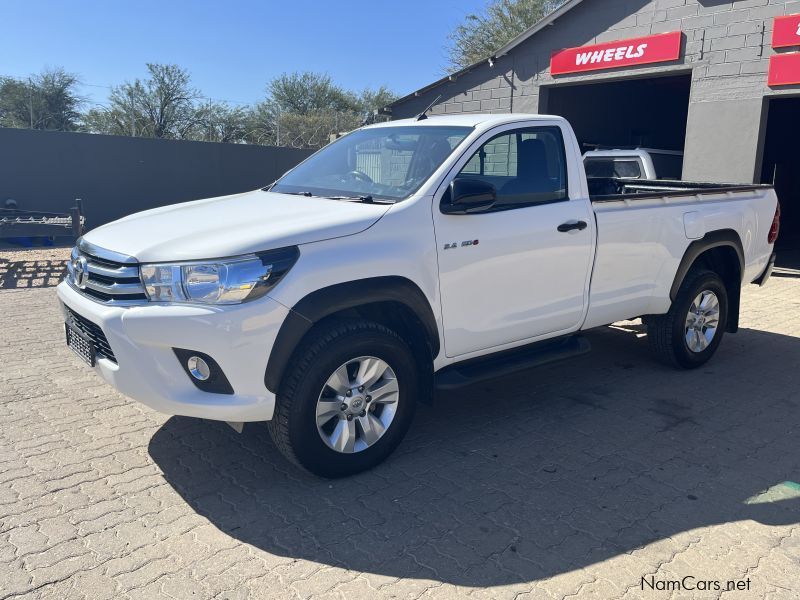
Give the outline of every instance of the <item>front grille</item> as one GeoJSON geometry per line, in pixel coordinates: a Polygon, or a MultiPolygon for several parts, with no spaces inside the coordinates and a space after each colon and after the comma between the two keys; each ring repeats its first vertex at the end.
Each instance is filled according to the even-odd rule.
{"type": "Polygon", "coordinates": [[[116,358],[106,337],[101,328],[96,324],[66,307],[69,321],[74,326],[90,339],[96,354],[98,357],[102,356],[117,364],[116,358]]]}
{"type": "Polygon", "coordinates": [[[82,245],[73,249],[71,259],[68,265],[68,282],[79,292],[97,301],[108,304],[142,301],[146,300],[145,292],[139,277],[139,265],[126,257],[114,256],[126,261],[114,260],[102,255],[104,250],[82,245]]]}

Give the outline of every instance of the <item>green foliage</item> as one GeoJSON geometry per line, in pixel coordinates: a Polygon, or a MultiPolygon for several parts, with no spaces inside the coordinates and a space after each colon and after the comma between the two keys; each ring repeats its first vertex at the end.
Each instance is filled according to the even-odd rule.
{"type": "Polygon", "coordinates": [[[310,72],[280,75],[267,84],[267,98],[252,110],[248,138],[251,142],[305,148],[318,148],[329,142],[332,136],[351,130],[380,118],[376,112],[395,100],[397,96],[384,86],[376,89],[366,89],[357,94],[335,85],[328,75],[310,72]]]}
{"type": "Polygon", "coordinates": [[[384,118],[376,113],[398,97],[384,86],[355,93],[336,85],[328,75],[310,72],[281,74],[267,84],[265,100],[253,106],[233,107],[224,102],[206,99],[193,87],[189,72],[179,66],[148,63],[148,76],[112,87],[107,104],[90,109],[81,115],[79,109],[83,100],[74,92],[79,80],[60,69],[46,71],[27,80],[0,77],[0,126],[43,129],[82,130],[103,134],[234,143],[248,143],[317,148],[329,142],[332,136],[384,118]]]}
{"type": "Polygon", "coordinates": [[[360,112],[364,115],[364,119],[366,123],[372,123],[379,119],[378,111],[392,103],[400,97],[386,86],[382,86],[376,89],[371,89],[367,88],[361,91],[358,97],[359,107],[360,112]]]}
{"type": "Polygon", "coordinates": [[[191,80],[187,71],[175,65],[164,65],[147,63],[149,77],[143,80],[137,79],[112,88],[109,98],[109,108],[91,110],[86,117],[87,127],[93,132],[121,135],[175,139],[193,139],[194,130],[201,122],[201,109],[196,105],[201,94],[191,86],[191,80]]]}
{"type": "Polygon", "coordinates": [[[343,112],[348,111],[356,112],[358,103],[356,97],[351,93],[334,84],[329,75],[310,72],[301,73],[285,73],[273,79],[267,86],[268,99],[282,112],[304,115],[326,110],[343,112]]]}
{"type": "Polygon", "coordinates": [[[198,108],[197,121],[192,132],[192,139],[204,141],[230,143],[242,143],[246,141],[251,111],[251,108],[232,107],[223,102],[209,101],[198,108]]]}
{"type": "Polygon", "coordinates": [[[463,22],[448,36],[449,44],[447,49],[450,71],[456,71],[492,56],[494,52],[518,35],[526,30],[563,3],[565,0],[492,0],[480,14],[468,14],[463,22]]]}
{"type": "Polygon", "coordinates": [[[8,77],[0,77],[0,127],[20,127],[45,130],[75,131],[79,129],[80,109],[85,100],[75,91],[79,83],[76,76],[61,69],[49,69],[25,79],[19,79],[8,77]]]}

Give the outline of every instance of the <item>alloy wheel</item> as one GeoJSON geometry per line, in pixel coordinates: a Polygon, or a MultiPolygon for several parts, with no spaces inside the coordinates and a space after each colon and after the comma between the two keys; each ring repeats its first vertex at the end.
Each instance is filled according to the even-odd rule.
{"type": "Polygon", "coordinates": [[[362,451],[374,445],[387,431],[396,415],[399,398],[399,387],[395,373],[384,360],[371,356],[362,356],[348,361],[336,369],[327,380],[317,400],[315,417],[317,429],[320,436],[327,446],[337,452],[349,454],[362,451]]]}
{"type": "Polygon", "coordinates": [[[685,322],[685,342],[691,352],[699,353],[707,349],[714,339],[719,323],[720,308],[719,299],[713,291],[703,290],[694,299],[689,309],[685,322]]]}

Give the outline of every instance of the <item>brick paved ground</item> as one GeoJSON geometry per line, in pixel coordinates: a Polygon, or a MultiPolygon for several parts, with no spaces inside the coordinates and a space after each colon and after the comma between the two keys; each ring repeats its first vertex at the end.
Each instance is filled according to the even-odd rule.
{"type": "Polygon", "coordinates": [[[223,424],[160,415],[115,393],[66,351],[53,287],[39,287],[61,266],[45,256],[41,265],[19,265],[26,255],[0,251],[6,274],[0,290],[0,599],[11,598],[357,598],[673,598],[698,597],[795,599],[800,595],[800,485],[800,460],[800,271],[785,271],[765,288],[745,291],[741,332],[726,338],[715,360],[696,372],[678,372],[651,361],[638,324],[592,332],[593,353],[582,358],[439,398],[434,408],[421,407],[409,436],[389,462],[367,474],[334,482],[315,479],[292,468],[275,451],[263,425],[248,425],[240,436],[223,424]],[[640,590],[642,575],[661,582],[690,575],[702,579],[750,581],[750,591],[677,593],[640,590]]]}

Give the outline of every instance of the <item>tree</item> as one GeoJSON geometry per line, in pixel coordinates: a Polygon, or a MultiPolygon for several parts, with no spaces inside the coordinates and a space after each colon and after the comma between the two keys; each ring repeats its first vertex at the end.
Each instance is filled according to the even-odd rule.
{"type": "Polygon", "coordinates": [[[398,95],[384,86],[374,89],[365,88],[359,96],[359,108],[364,117],[363,121],[368,124],[373,123],[385,118],[380,115],[380,111],[398,99],[398,95]]]}
{"type": "Polygon", "coordinates": [[[268,99],[278,107],[281,112],[306,115],[325,110],[346,112],[357,110],[358,100],[353,94],[334,84],[327,74],[308,72],[296,73],[285,73],[275,78],[268,83],[267,90],[268,99]]]}
{"type": "Polygon", "coordinates": [[[74,131],[79,129],[80,109],[85,100],[76,91],[79,81],[76,75],[59,68],[45,70],[26,79],[0,77],[0,126],[46,130],[74,131]]]}
{"type": "MultiPolygon", "coordinates": [[[[310,72],[283,73],[267,83],[267,98],[255,108],[255,125],[254,130],[261,143],[306,148],[322,147],[328,141],[331,133],[338,131],[339,123],[343,116],[355,114],[357,110],[357,97],[334,84],[329,75],[310,72]]],[[[348,122],[345,127],[351,128],[348,122]]]]}
{"type": "Polygon", "coordinates": [[[61,69],[50,70],[26,79],[0,77],[0,126],[85,131],[104,134],[235,143],[253,143],[308,148],[318,148],[328,143],[332,134],[349,131],[362,125],[386,118],[377,112],[397,97],[384,86],[355,93],[335,84],[327,74],[308,72],[283,74],[268,82],[265,100],[254,106],[233,107],[225,102],[206,99],[192,86],[190,74],[180,66],[147,63],[147,78],[133,80],[111,88],[107,103],[91,109],[81,115],[79,111],[85,100],[75,93],[79,79],[61,69]]]}
{"type": "Polygon", "coordinates": [[[266,99],[255,107],[250,116],[250,124],[248,128],[248,140],[254,143],[268,144],[307,148],[318,148],[328,143],[332,134],[336,134],[354,129],[368,122],[374,122],[377,118],[374,112],[393,101],[397,96],[384,86],[376,89],[365,89],[359,95],[335,85],[329,75],[311,72],[282,74],[268,83],[266,99]]]}
{"type": "Polygon", "coordinates": [[[174,139],[190,139],[194,129],[200,125],[202,115],[196,104],[201,94],[192,87],[189,72],[176,65],[166,65],[147,63],[149,77],[143,80],[137,79],[112,88],[108,108],[91,110],[86,116],[86,124],[90,130],[100,133],[174,139]]]}
{"type": "Polygon", "coordinates": [[[526,30],[563,3],[565,0],[492,0],[480,14],[468,14],[463,22],[448,36],[449,44],[447,49],[450,71],[455,71],[490,57],[507,42],[526,30]]]}
{"type": "Polygon", "coordinates": [[[135,136],[140,129],[132,112],[130,113],[116,109],[103,107],[105,108],[93,108],[84,113],[82,121],[84,127],[88,132],[112,135],[122,135],[135,136]]]}
{"type": "Polygon", "coordinates": [[[303,148],[319,148],[328,143],[332,134],[353,129],[361,125],[360,114],[354,111],[343,111],[314,109],[303,113],[282,111],[279,105],[268,99],[255,107],[251,113],[248,130],[247,140],[252,143],[303,148]]]}
{"type": "Polygon", "coordinates": [[[209,101],[198,108],[197,117],[197,122],[190,138],[197,140],[228,143],[241,143],[245,140],[248,129],[250,110],[240,107],[232,107],[222,102],[209,101]]]}

